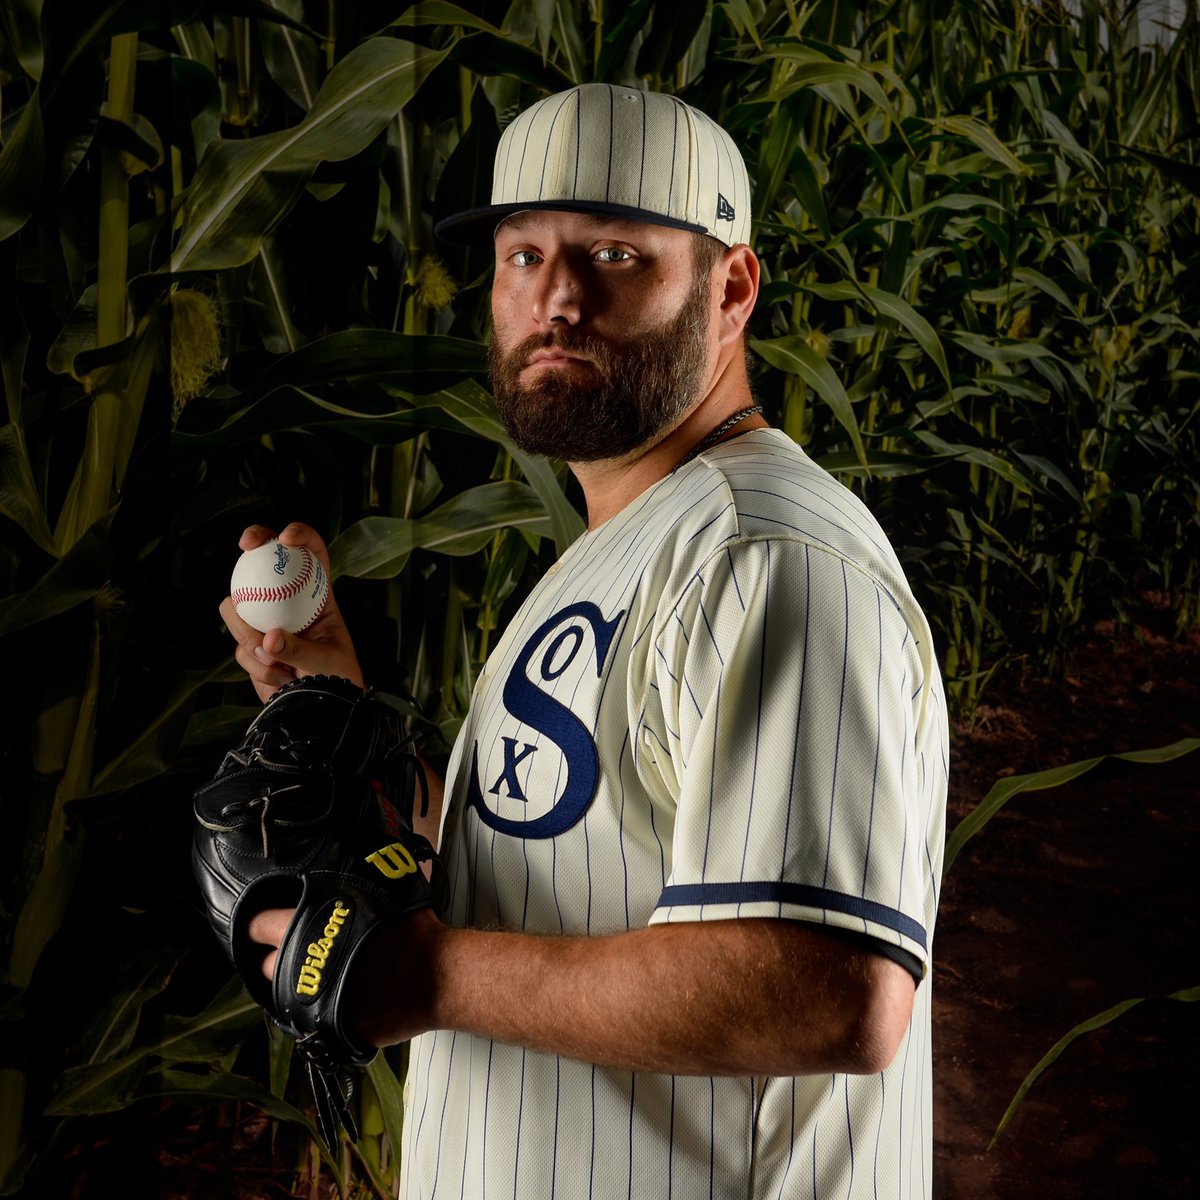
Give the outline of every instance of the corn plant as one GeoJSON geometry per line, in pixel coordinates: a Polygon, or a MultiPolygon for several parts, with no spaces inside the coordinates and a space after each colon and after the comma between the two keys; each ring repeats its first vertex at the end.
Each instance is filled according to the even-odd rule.
{"type": "MultiPolygon", "coordinates": [[[[1009,776],[998,780],[974,809],[956,825],[947,841],[943,862],[943,881],[968,843],[984,831],[996,815],[1012,800],[1024,793],[1060,787],[1095,770],[1120,762],[1142,766],[1164,764],[1200,749],[1200,738],[1188,737],[1158,748],[1098,756],[1027,774],[1009,776]]],[[[988,1146],[989,1151],[1002,1135],[1035,1083],[1077,1039],[1109,1025],[1145,1001],[1148,997],[1132,997],[1124,1000],[1079,1022],[1058,1039],[1029,1071],[1001,1117],[988,1146]]],[[[1187,1003],[1200,1002],[1200,986],[1190,986],[1157,998],[1187,1003]]]]}
{"type": "MultiPolygon", "coordinates": [[[[6,1191],[47,1186],[64,1147],[86,1140],[88,1124],[137,1101],[257,1108],[308,1135],[312,1122],[289,1078],[288,1043],[270,1036],[214,951],[185,881],[190,792],[254,710],[215,614],[243,524],[308,520],[330,539],[337,585],[372,681],[409,695],[428,754],[446,753],[494,636],[541,569],[583,529],[564,468],[520,454],[497,422],[483,374],[489,256],[438,244],[436,217],[485,201],[498,134],[520,108],[551,91],[595,79],[673,90],[722,121],[742,145],[752,177],[764,287],[751,342],[767,414],[873,505],[899,549],[934,625],[955,702],[969,714],[990,672],[1018,654],[1050,670],[1066,661],[1074,631],[1095,616],[1135,616],[1139,589],[1167,594],[1183,629],[1197,620],[1196,255],[1200,195],[1194,137],[1198,66],[1195,4],[1176,37],[1143,46],[1135,6],[893,3],[534,0],[443,2],[8,0],[0,6],[0,361],[4,390],[0,636],[30,699],[6,729],[5,851],[0,1072],[0,1178],[6,1191]],[[85,1015],[44,1005],[61,978],[87,978],[95,990],[85,1015]]],[[[363,1153],[326,1156],[339,1187],[392,1188],[401,1104],[393,1069],[381,1058],[365,1092],[363,1153]]]]}

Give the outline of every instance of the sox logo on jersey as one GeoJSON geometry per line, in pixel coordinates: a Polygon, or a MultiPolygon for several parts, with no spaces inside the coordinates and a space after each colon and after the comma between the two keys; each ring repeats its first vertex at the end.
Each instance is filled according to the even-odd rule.
{"type": "MultiPolygon", "coordinates": [[[[478,742],[474,743],[466,799],[467,806],[474,809],[483,823],[498,832],[526,839],[550,839],[564,832],[579,821],[594,798],[599,780],[599,759],[591,731],[567,707],[540,689],[530,678],[531,666],[543,682],[552,683],[572,666],[587,640],[584,626],[591,630],[596,678],[600,678],[625,612],[606,620],[598,606],[587,601],[570,605],[553,614],[531,635],[517,655],[503,690],[504,707],[517,722],[554,742],[565,758],[567,773],[565,787],[544,813],[528,821],[504,818],[487,805],[480,779],[478,742]]],[[[538,752],[537,744],[502,735],[504,769],[487,790],[492,795],[506,794],[519,802],[528,800],[517,769],[538,752]]]]}

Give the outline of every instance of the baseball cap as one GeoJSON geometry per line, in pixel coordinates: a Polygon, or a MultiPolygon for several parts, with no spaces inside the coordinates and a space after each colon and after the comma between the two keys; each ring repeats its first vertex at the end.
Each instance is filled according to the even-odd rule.
{"type": "Polygon", "coordinates": [[[448,241],[466,244],[491,243],[496,226],[505,218],[523,210],[542,209],[605,214],[704,233],[730,246],[748,240],[750,229],[750,185],[743,159],[729,134],[705,114],[671,95],[604,83],[589,83],[546,97],[518,115],[503,131],[496,153],[491,204],[446,217],[436,225],[436,233],[448,241]]]}

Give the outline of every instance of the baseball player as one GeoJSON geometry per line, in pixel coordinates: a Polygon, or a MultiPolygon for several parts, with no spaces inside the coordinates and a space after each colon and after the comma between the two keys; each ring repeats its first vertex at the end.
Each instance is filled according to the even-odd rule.
{"type": "MultiPolygon", "coordinates": [[[[497,152],[492,204],[443,221],[441,236],[495,245],[493,376],[497,407],[518,445],[568,460],[587,497],[588,527],[526,600],[488,660],[448,767],[439,839],[452,895],[445,923],[427,911],[381,930],[350,983],[357,1033],[378,1045],[412,1038],[402,1163],[404,1197],[814,1197],[931,1196],[930,959],[942,855],[947,768],[947,714],[928,627],[883,531],[863,505],[764,419],[749,390],[742,338],[758,292],[759,267],[750,245],[750,186],[737,146],[715,122],[671,96],[593,83],[541,100],[508,125],[497,152]]],[[[256,634],[238,621],[223,609],[261,695],[310,670],[362,675],[334,605],[310,635],[256,634]]],[[[289,913],[274,909],[256,916],[250,934],[268,950],[279,943],[289,913]]],[[[292,526],[283,538],[325,550],[314,531],[292,526]]]]}

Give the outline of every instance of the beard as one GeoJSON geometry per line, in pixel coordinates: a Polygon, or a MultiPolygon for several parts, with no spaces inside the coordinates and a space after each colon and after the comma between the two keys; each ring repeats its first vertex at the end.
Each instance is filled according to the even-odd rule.
{"type": "Polygon", "coordinates": [[[665,324],[626,341],[614,342],[564,327],[531,336],[508,351],[500,348],[498,330],[489,349],[489,364],[497,411],[515,444],[524,451],[581,463],[621,457],[660,439],[682,419],[697,399],[708,356],[709,282],[707,275],[697,281],[675,317],[665,324]],[[574,382],[558,370],[543,371],[534,385],[522,387],[519,377],[535,350],[558,348],[590,359],[594,381],[574,382]]]}

